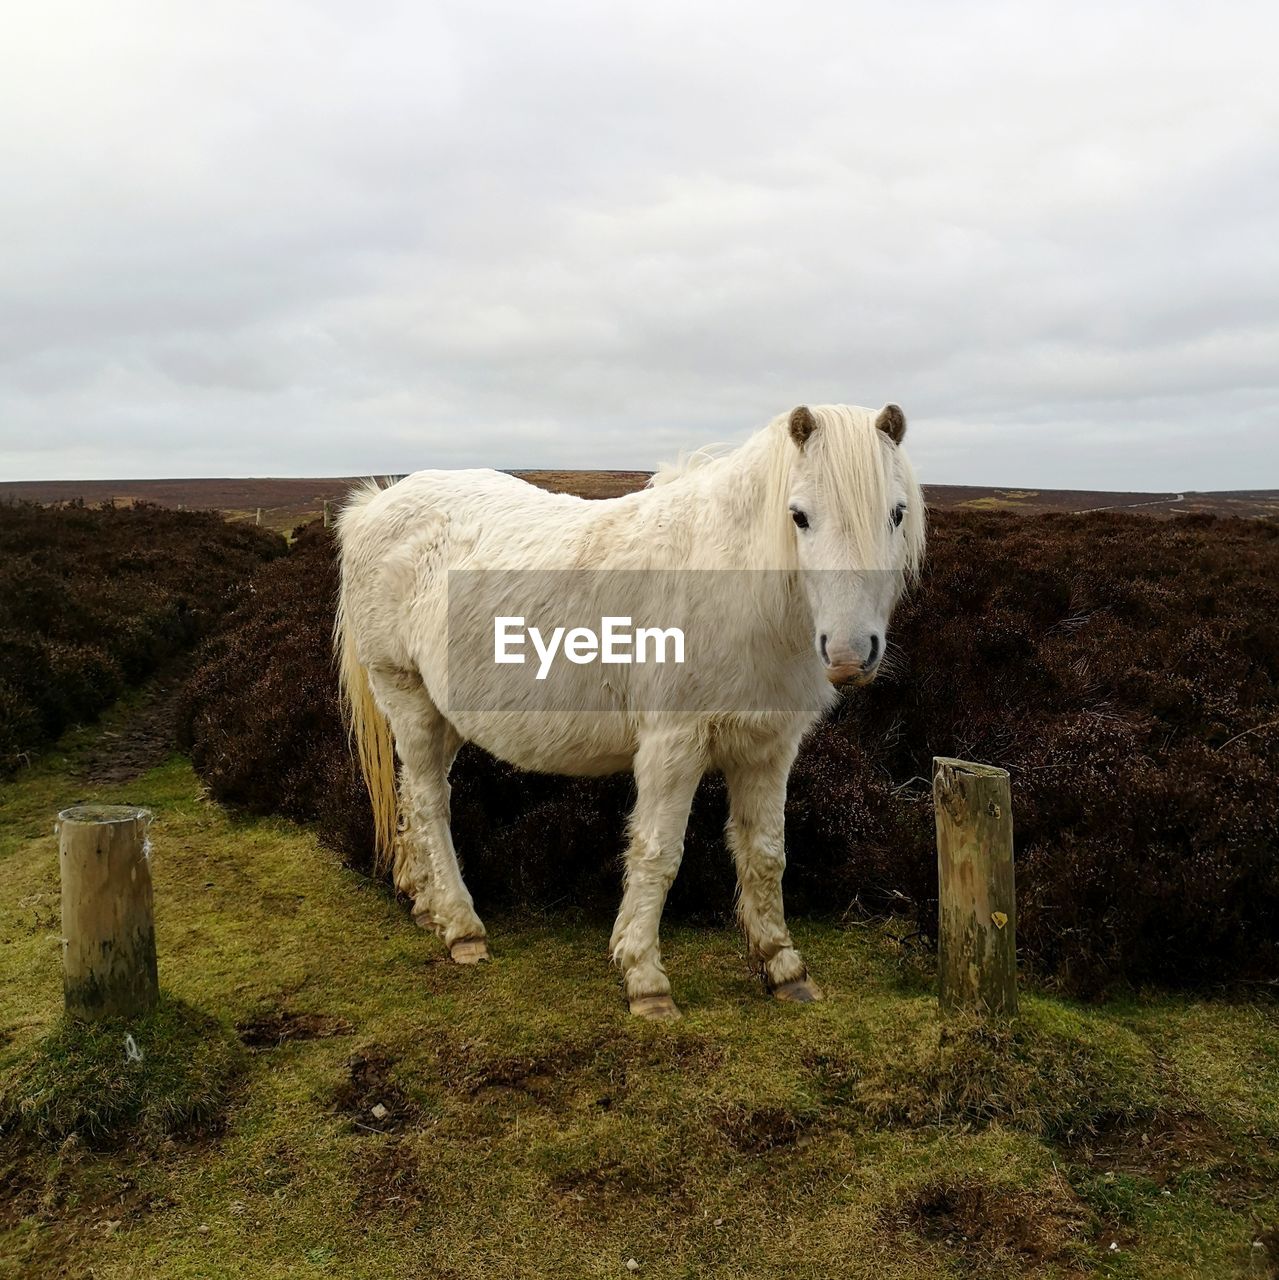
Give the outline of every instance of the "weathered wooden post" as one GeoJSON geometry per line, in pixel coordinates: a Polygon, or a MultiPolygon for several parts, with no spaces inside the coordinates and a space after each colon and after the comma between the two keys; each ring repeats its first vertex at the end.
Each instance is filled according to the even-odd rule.
{"type": "Polygon", "coordinates": [[[146,832],[152,816],[146,809],[117,805],[78,805],[58,814],[65,1005],[69,1014],[86,1019],[142,1013],[153,1007],[159,995],[153,915],[153,894],[146,832]]]}
{"type": "Polygon", "coordinates": [[[1016,915],[1010,782],[1006,769],[937,756],[933,763],[933,785],[939,876],[939,951],[940,1001],[943,1011],[970,1009],[1001,1015],[1017,1013],[1016,949],[1015,936],[1016,915]]]}
{"type": "Polygon", "coordinates": [[[255,526],[261,526],[261,520],[262,510],[259,506],[256,510],[255,522],[255,526]]]}
{"type": "Polygon", "coordinates": [[[329,500],[324,500],[323,505],[323,527],[327,529],[331,526],[331,506],[329,500]]]}

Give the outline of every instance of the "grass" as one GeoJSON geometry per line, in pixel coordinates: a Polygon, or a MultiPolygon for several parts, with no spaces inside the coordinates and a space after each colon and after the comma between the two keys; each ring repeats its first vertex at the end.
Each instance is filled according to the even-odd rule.
{"type": "Polygon", "coordinates": [[[124,1141],[151,1143],[167,1137],[194,1138],[216,1130],[225,1112],[242,1055],[240,1043],[221,1023],[181,1002],[165,996],[154,1010],[136,1021],[114,1018],[87,1024],[65,1017],[10,1074],[0,1101],[0,1128],[57,1143],[72,1137],[108,1149],[124,1141]]]}
{"type": "Polygon", "coordinates": [[[957,504],[960,508],[979,510],[1014,509],[1022,505],[1022,500],[1026,497],[1031,495],[1019,493],[1008,493],[1006,494],[984,495],[980,497],[965,500],[957,504]]]}
{"type": "Polygon", "coordinates": [[[667,930],[664,949],[685,1020],[661,1027],[630,1020],[604,958],[607,924],[552,916],[489,919],[495,962],[476,971],[455,967],[382,888],[343,869],[307,830],[274,820],[239,820],[205,801],[181,758],[121,787],[92,790],[76,780],[82,733],[0,793],[0,1128],[0,1276],[194,1277],[281,1276],[573,1277],[661,1277],[1210,1277],[1277,1274],[1279,1207],[1279,1038],[1273,1001],[1144,995],[1088,1007],[1029,992],[1020,1018],[1005,1029],[939,1021],[926,970],[890,927],[846,928],[800,921],[794,929],[830,999],[822,1006],[788,1007],[764,999],[732,931],[667,930]],[[87,1036],[61,1023],[55,810],[85,800],[146,803],[152,810],[160,976],[168,1000],[150,1024],[132,1029],[153,1072],[132,1077],[116,1045],[123,1026],[87,1036]]]}

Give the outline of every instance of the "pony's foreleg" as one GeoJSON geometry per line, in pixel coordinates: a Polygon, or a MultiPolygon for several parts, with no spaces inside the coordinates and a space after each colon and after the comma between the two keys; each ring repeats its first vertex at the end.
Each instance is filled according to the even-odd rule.
{"type": "Polygon", "coordinates": [[[394,873],[396,888],[414,898],[413,918],[420,925],[441,935],[455,961],[469,964],[488,958],[485,930],[463,880],[451,836],[449,770],[462,741],[451,724],[443,717],[414,673],[370,672],[376,696],[390,720],[400,763],[400,804],[402,827],[397,840],[394,873]]]}
{"type": "Polygon", "coordinates": [[[785,866],[784,811],[787,779],[795,750],[780,748],[774,755],[748,763],[736,762],[724,768],[731,806],[726,838],[734,858],[738,879],[737,913],[753,960],[759,964],[768,987],[778,999],[806,1002],[823,998],[820,990],[808,976],[806,966],[789,933],[784,917],[782,883],[785,866]]]}
{"type": "Polygon", "coordinates": [[[625,891],[610,943],[611,958],[623,971],[625,992],[632,1013],[654,1019],[679,1018],[660,953],[659,924],[666,897],[682,859],[684,835],[693,797],[705,766],[701,748],[685,734],[651,735],[642,738],[634,765],[638,797],[629,825],[630,839],[625,861],[625,891]]]}

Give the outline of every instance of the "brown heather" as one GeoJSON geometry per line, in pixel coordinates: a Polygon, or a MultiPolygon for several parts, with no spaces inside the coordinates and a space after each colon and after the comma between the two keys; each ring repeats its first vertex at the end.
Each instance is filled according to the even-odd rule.
{"type": "Polygon", "coordinates": [[[144,505],[125,508],[71,504],[57,508],[0,503],[0,776],[9,771],[71,726],[92,719],[123,691],[204,635],[242,582],[264,561],[285,552],[283,539],[262,529],[226,523],[217,512],[182,512],[144,505]]]}
{"type": "MultiPolygon", "coordinates": [[[[1193,516],[1166,521],[1115,513],[1025,516],[999,512],[936,512],[924,578],[894,619],[891,675],[849,698],[810,736],[792,775],[787,814],[787,900],[793,914],[907,913],[928,937],[936,921],[935,861],[928,779],[933,755],[957,755],[1007,767],[1012,774],[1018,863],[1019,938],[1023,959],[1042,979],[1093,994],[1121,982],[1183,985],[1279,977],[1279,524],[1193,516]]],[[[329,645],[336,583],[330,536],[315,524],[302,531],[289,558],[264,566],[203,648],[181,712],[183,741],[216,797],[251,809],[318,821],[324,836],[357,867],[370,863],[371,824],[338,713],[329,645]]],[[[467,747],[454,769],[454,830],[478,907],[525,903],[606,913],[615,907],[629,779],[578,780],[526,775],[467,747]]],[[[695,807],[671,912],[703,919],[731,911],[732,879],[721,836],[725,810],[722,782],[708,778],[695,807]]]]}

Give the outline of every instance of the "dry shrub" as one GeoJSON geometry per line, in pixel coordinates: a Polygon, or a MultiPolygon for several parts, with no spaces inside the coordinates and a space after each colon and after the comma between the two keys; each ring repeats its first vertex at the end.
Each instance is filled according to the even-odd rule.
{"type": "MultiPolygon", "coordinates": [[[[788,803],[788,901],[796,912],[909,911],[927,934],[936,924],[935,858],[928,779],[933,755],[956,755],[1007,767],[1013,779],[1018,864],[1019,936],[1023,955],[1038,971],[1077,991],[1097,991],[1117,980],[1181,983],[1279,977],[1279,525],[1196,516],[1168,521],[1115,513],[1025,516],[998,512],[937,512],[925,576],[894,621],[893,674],[851,697],[808,740],[792,775],[788,803]]],[[[205,649],[186,696],[184,739],[216,796],[257,810],[319,820],[324,836],[358,866],[368,866],[372,837],[366,799],[350,760],[337,708],[329,644],[336,579],[330,535],[312,525],[286,560],[266,567],[205,649]]],[[[454,826],[470,883],[481,904],[533,902],[612,909],[619,893],[617,859],[633,787],[628,777],[588,780],[528,776],[467,747],[454,768],[454,826]]],[[[728,911],[732,879],[721,835],[726,810],[722,781],[711,777],[699,792],[671,910],[694,916],[728,911]]]]}
{"type": "MultiPolygon", "coordinates": [[[[1111,513],[1030,517],[955,513],[936,519],[927,575],[897,621],[900,675],[848,702],[836,729],[862,747],[886,777],[900,782],[929,773],[931,755],[957,755],[1007,767],[1012,775],[1018,863],[1019,937],[1033,963],[1075,990],[1099,990],[1118,977],[1184,983],[1233,978],[1274,978],[1279,972],[1279,628],[1279,524],[1194,516],[1167,522],[1111,513]]],[[[918,903],[926,929],[934,923],[930,802],[921,794],[908,803],[914,882],[897,882],[918,903]]]]}
{"type": "Polygon", "coordinates": [[[202,647],[178,708],[179,741],[216,797],[259,813],[278,813],[300,820],[319,819],[328,838],[358,865],[369,866],[373,835],[367,797],[351,762],[339,711],[331,644],[337,575],[329,533],[317,522],[298,531],[289,556],[262,568],[224,622],[202,647]]]}
{"type": "Polygon", "coordinates": [[[131,508],[0,504],[0,775],[73,725],[93,718],[122,691],[203,636],[226,605],[234,587],[270,557],[284,554],[284,540],[266,531],[225,522],[218,513],[180,512],[141,504],[131,508]]]}

